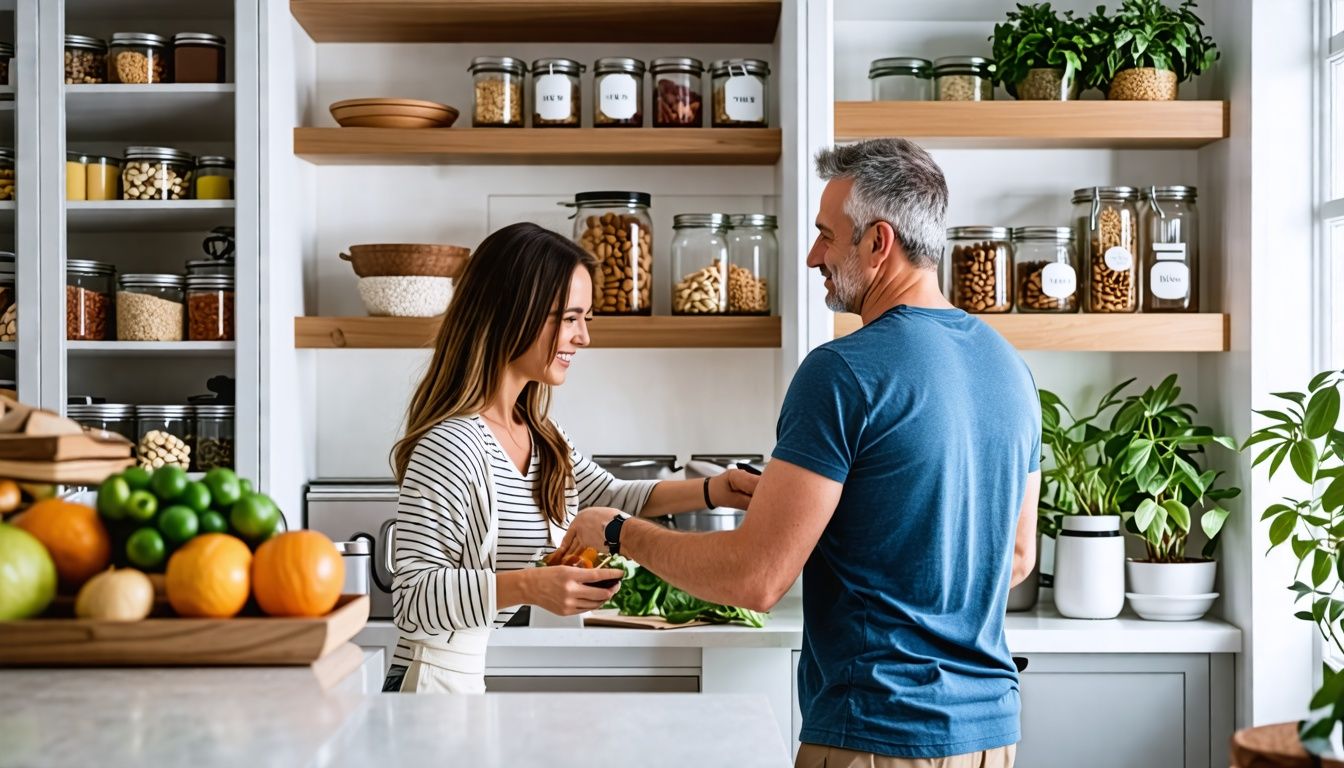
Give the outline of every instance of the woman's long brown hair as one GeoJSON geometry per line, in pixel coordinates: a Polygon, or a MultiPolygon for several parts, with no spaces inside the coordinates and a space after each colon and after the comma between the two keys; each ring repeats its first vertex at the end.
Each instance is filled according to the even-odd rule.
{"type": "MultiPolygon", "coordinates": [[[[455,285],[455,291],[437,335],[431,364],[414,394],[408,410],[406,433],[393,447],[392,457],[397,479],[402,482],[416,444],[433,428],[447,418],[480,414],[496,396],[502,383],[507,365],[525,353],[540,336],[548,319],[566,304],[575,267],[584,266],[591,272],[596,266],[595,259],[567,238],[531,223],[519,223],[495,231],[478,246],[455,285]]],[[[534,381],[527,383],[514,406],[514,412],[528,427],[539,455],[540,480],[535,489],[535,502],[549,520],[559,525],[565,525],[565,491],[572,482],[571,452],[565,439],[549,419],[550,386],[534,381]]],[[[558,342],[558,332],[550,350],[553,358],[558,342]]]]}

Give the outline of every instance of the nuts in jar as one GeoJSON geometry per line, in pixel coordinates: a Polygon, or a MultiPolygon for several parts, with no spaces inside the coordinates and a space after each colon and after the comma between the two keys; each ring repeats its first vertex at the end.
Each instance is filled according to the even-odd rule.
{"type": "Polygon", "coordinates": [[[15,159],[14,151],[10,148],[0,147],[0,200],[15,200],[16,188],[15,159]]]}
{"type": "Polygon", "coordinates": [[[996,68],[991,60],[977,56],[950,56],[938,58],[934,62],[933,73],[935,80],[936,99],[940,101],[980,101],[993,100],[994,90],[993,74],[996,68]]]}
{"type": "Polygon", "coordinates": [[[126,84],[158,84],[171,82],[168,70],[167,48],[168,40],[162,36],[146,33],[119,33],[114,34],[109,45],[109,72],[112,82],[126,84]]]}
{"type": "Polygon", "coordinates": [[[1094,187],[1075,190],[1072,199],[1075,206],[1075,233],[1081,250],[1086,253],[1087,293],[1086,310],[1092,312],[1135,312],[1138,307],[1138,271],[1135,259],[1138,244],[1137,189],[1132,187],[1094,187]]]}
{"type": "Polygon", "coordinates": [[[728,295],[730,311],[735,314],[768,314],[770,310],[770,302],[767,278],[758,277],[749,269],[734,264],[729,266],[728,295]]]}
{"type": "Polygon", "coordinates": [[[177,466],[186,469],[190,467],[191,447],[182,439],[166,431],[152,430],[143,435],[137,445],[137,465],[146,469],[157,469],[167,465],[177,466]]]}
{"type": "Polygon", "coordinates": [[[701,79],[704,71],[702,63],[695,58],[659,58],[652,61],[649,68],[654,84],[654,108],[653,127],[699,127],[703,124],[701,79]]]}
{"type": "Polygon", "coordinates": [[[712,123],[713,127],[766,127],[768,111],[767,107],[769,68],[768,62],[756,59],[727,59],[713,62],[710,67],[712,83],[713,114],[712,123]]]}
{"type": "Polygon", "coordinates": [[[949,262],[951,273],[952,303],[959,308],[971,313],[1005,313],[1012,309],[1012,250],[1009,241],[1009,230],[1005,227],[956,227],[948,231],[950,249],[949,262]]]}
{"type": "Polygon", "coordinates": [[[771,297],[770,286],[778,260],[777,217],[770,214],[754,213],[750,214],[735,214],[729,217],[730,227],[727,234],[729,258],[729,313],[741,315],[768,315],[771,311],[771,297]]]}
{"type": "Polygon", "coordinates": [[[652,226],[648,211],[652,198],[648,193],[599,191],[576,194],[574,240],[599,261],[593,280],[594,301],[593,308],[596,314],[650,314],[652,281],[652,226]]]}
{"type": "Polygon", "coordinates": [[[559,126],[578,127],[581,122],[581,99],[579,78],[585,67],[577,61],[561,58],[546,58],[533,61],[531,67],[533,75],[533,105],[532,126],[537,127],[559,126]]]}
{"type": "Polygon", "coordinates": [[[181,341],[183,336],[184,307],[182,290],[184,280],[180,275],[158,274],[127,274],[120,277],[116,302],[117,339],[123,341],[181,341]]]}
{"type": "Polygon", "coordinates": [[[716,259],[712,264],[687,275],[674,286],[672,307],[674,314],[720,314],[726,312],[727,300],[724,290],[724,262],[716,259]]]}
{"type": "Polygon", "coordinates": [[[125,161],[122,168],[122,200],[177,200],[190,198],[195,159],[188,153],[165,147],[150,147],[132,146],[125,149],[125,161]]]}
{"type": "Polygon", "coordinates": [[[64,83],[69,84],[101,84],[106,81],[107,63],[107,44],[99,38],[79,35],[66,35],[64,41],[64,83]]]}
{"type": "Polygon", "coordinates": [[[637,59],[620,57],[598,58],[594,65],[594,110],[593,123],[595,127],[643,127],[642,102],[642,89],[645,64],[637,59]]]}
{"type": "Polygon", "coordinates": [[[467,70],[473,75],[474,90],[473,127],[523,127],[523,79],[528,67],[523,61],[510,57],[481,56],[474,59],[467,70]]]}
{"type": "Polygon", "coordinates": [[[1076,312],[1079,306],[1076,265],[1077,261],[1072,230],[1066,227],[1034,226],[1015,228],[1012,232],[1017,279],[1016,307],[1019,312],[1076,312]]]}
{"type": "Polygon", "coordinates": [[[8,307],[0,316],[0,342],[10,342],[17,341],[17,301],[8,307]]]}

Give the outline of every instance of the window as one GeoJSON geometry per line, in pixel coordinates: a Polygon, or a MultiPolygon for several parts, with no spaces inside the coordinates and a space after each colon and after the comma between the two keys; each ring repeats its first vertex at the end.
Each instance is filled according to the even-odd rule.
{"type": "Polygon", "coordinates": [[[1323,162],[1317,163],[1323,174],[1319,182],[1319,242],[1317,306],[1317,368],[1344,368],[1344,0],[1325,0],[1322,5],[1326,18],[1322,19],[1322,61],[1318,101],[1319,149],[1323,162]]]}

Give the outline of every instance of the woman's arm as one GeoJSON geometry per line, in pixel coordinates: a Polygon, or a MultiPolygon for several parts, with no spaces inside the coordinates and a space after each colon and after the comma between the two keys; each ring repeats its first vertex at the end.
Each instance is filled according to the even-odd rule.
{"type": "MultiPolygon", "coordinates": [[[[705,496],[706,482],[702,479],[688,480],[668,480],[658,482],[639,515],[645,517],[677,514],[707,508],[705,496]]],[[[708,480],[708,490],[711,506],[746,509],[758,480],[758,476],[740,469],[731,469],[708,480]]]]}

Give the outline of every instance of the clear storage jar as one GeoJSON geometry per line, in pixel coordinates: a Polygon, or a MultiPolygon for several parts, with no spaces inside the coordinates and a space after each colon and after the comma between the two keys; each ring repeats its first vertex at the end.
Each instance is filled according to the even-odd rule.
{"type": "Polygon", "coordinates": [[[577,61],[564,58],[544,58],[532,61],[532,127],[579,127],[581,123],[581,104],[580,77],[586,68],[577,61]]]}
{"type": "Polygon", "coordinates": [[[194,159],[191,154],[167,147],[133,146],[126,148],[122,174],[122,198],[128,200],[167,200],[190,199],[192,192],[192,180],[194,176],[194,159]]]}
{"type": "Polygon", "coordinates": [[[234,322],[234,309],[235,301],[234,280],[233,276],[188,276],[185,281],[186,289],[188,341],[230,341],[235,339],[234,322]]]}
{"type": "Polygon", "coordinates": [[[935,81],[936,99],[940,101],[983,101],[992,100],[994,96],[994,63],[987,58],[976,56],[949,56],[936,59],[933,66],[933,74],[935,81]]]}
{"type": "Polygon", "coordinates": [[[1085,285],[1085,311],[1103,313],[1134,313],[1139,307],[1139,266],[1136,262],[1138,243],[1137,188],[1124,186],[1078,188],[1072,194],[1074,231],[1078,249],[1084,261],[1085,285]]]}
{"type": "Polygon", "coordinates": [[[671,249],[673,277],[676,281],[672,288],[672,312],[677,315],[702,314],[725,314],[728,310],[728,245],[726,237],[728,217],[719,213],[692,213],[675,215],[673,221],[674,234],[671,249]]]}
{"type": "Polygon", "coordinates": [[[1016,307],[1020,313],[1075,313],[1079,306],[1077,270],[1078,264],[1072,229],[1068,227],[1033,226],[1014,228],[1012,232],[1016,276],[1016,307]]]}
{"type": "Polygon", "coordinates": [[[110,264],[92,260],[66,260],[66,295],[65,302],[66,324],[66,339],[74,341],[101,341],[110,339],[114,313],[115,267],[110,264]]]}
{"type": "Polygon", "coordinates": [[[194,406],[195,422],[193,460],[193,470],[202,472],[217,468],[233,468],[235,448],[234,437],[234,405],[203,404],[194,406]]]}
{"type": "Polygon", "coordinates": [[[194,427],[194,408],[189,405],[138,405],[135,409],[137,422],[136,455],[138,465],[148,469],[155,469],[167,465],[177,466],[185,470],[190,469],[194,427]]]}
{"type": "Polygon", "coordinates": [[[230,257],[200,259],[187,261],[185,265],[187,278],[198,276],[223,276],[232,279],[235,274],[234,258],[230,257]]]}
{"type": "Polygon", "coordinates": [[[120,182],[122,171],[122,162],[120,158],[109,156],[101,156],[91,155],[86,157],[85,172],[86,176],[85,183],[86,199],[93,201],[104,201],[118,199],[120,182]]]}
{"type": "MultiPolygon", "coordinates": [[[[9,251],[0,251],[0,315],[9,319],[11,309],[16,305],[16,258],[14,253],[9,251]]],[[[15,339],[2,339],[10,342],[15,339]]],[[[6,329],[0,328],[0,332],[6,329]]]]}
{"type": "Polygon", "coordinates": [[[871,82],[872,101],[909,101],[931,100],[934,93],[932,67],[932,63],[927,59],[908,57],[894,57],[874,60],[871,64],[868,76],[871,82]]]}
{"type": "Polygon", "coordinates": [[[653,83],[653,127],[701,127],[703,123],[702,79],[704,67],[699,59],[685,57],[666,57],[652,60],[649,69],[653,83]]]}
{"type": "Polygon", "coordinates": [[[995,226],[968,226],[948,229],[947,262],[950,275],[951,301],[956,307],[971,313],[1005,313],[1011,311],[1013,304],[1013,286],[1012,277],[1014,258],[1009,228],[995,226]]]}
{"type": "Polygon", "coordinates": [[[120,32],[114,34],[108,46],[108,70],[109,82],[127,84],[160,84],[173,82],[168,54],[169,40],[161,35],[133,32],[120,32]]]}
{"type": "Polygon", "coordinates": [[[467,70],[473,75],[474,87],[473,127],[520,127],[524,125],[523,91],[524,77],[528,67],[522,60],[511,57],[482,56],[474,58],[467,70]]]}
{"type": "Polygon", "coordinates": [[[110,432],[124,437],[133,444],[138,440],[136,413],[136,406],[128,404],[90,403],[73,403],[66,406],[66,416],[80,424],[92,429],[110,432]]]}
{"type": "Polygon", "coordinates": [[[198,32],[182,32],[173,36],[173,80],[178,83],[225,83],[226,42],[224,37],[208,33],[198,32]]]}
{"type": "Polygon", "coordinates": [[[195,198],[205,200],[234,200],[234,186],[235,168],[233,159],[225,156],[203,155],[196,160],[195,177],[195,198]]]}
{"type": "Polygon", "coordinates": [[[710,67],[712,86],[713,110],[712,123],[713,127],[766,127],[768,123],[769,66],[767,62],[756,59],[726,59],[714,61],[710,67]]]}
{"type": "Polygon", "coordinates": [[[643,85],[645,69],[644,63],[638,59],[622,57],[598,58],[594,65],[594,106],[593,123],[595,127],[643,127],[643,85]]]}
{"type": "Polygon", "coordinates": [[[775,277],[778,262],[777,217],[766,214],[736,214],[729,217],[728,246],[729,262],[728,283],[729,313],[737,315],[768,315],[772,313],[775,277]]]}
{"type": "Polygon", "coordinates": [[[0,85],[8,85],[10,78],[11,64],[14,57],[14,45],[0,41],[0,85]]]}
{"type": "Polygon", "coordinates": [[[106,82],[107,76],[108,46],[104,40],[94,37],[79,35],[66,35],[64,39],[64,83],[69,84],[101,84],[106,82]]]}
{"type": "Polygon", "coordinates": [[[87,168],[89,156],[78,152],[67,152],[65,167],[65,200],[82,201],[87,200],[87,168]]]}
{"type": "Polygon", "coordinates": [[[14,200],[16,193],[15,155],[13,148],[0,147],[0,200],[14,200]]]}
{"type": "Polygon", "coordinates": [[[1199,237],[1198,214],[1196,205],[1197,191],[1193,186],[1148,187],[1144,192],[1144,206],[1141,212],[1140,242],[1144,280],[1143,312],[1199,312],[1199,237]]]}
{"type": "Polygon", "coordinates": [[[117,339],[123,341],[182,341],[185,313],[182,276],[167,274],[125,274],[120,276],[119,287],[115,302],[117,339]]]}
{"type": "Polygon", "coordinates": [[[593,281],[594,296],[593,312],[600,315],[649,315],[652,308],[652,223],[649,211],[652,196],[643,192],[598,191],[580,193],[575,196],[574,238],[582,248],[597,258],[598,262],[593,281]]]}

